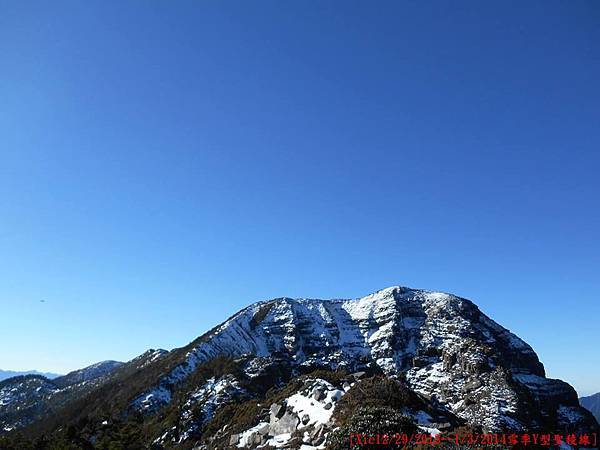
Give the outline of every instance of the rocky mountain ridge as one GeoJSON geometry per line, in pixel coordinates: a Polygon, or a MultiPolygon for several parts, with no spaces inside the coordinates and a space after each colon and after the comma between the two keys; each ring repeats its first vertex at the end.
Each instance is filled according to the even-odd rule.
{"type": "Polygon", "coordinates": [[[320,300],[283,298],[254,304],[243,310],[200,341],[187,352],[185,359],[154,387],[134,400],[133,406],[141,410],[153,410],[170,401],[171,388],[183,380],[201,364],[217,356],[241,357],[247,355],[254,355],[246,370],[249,377],[258,367],[280,358],[295,366],[342,368],[351,371],[374,365],[388,375],[403,374],[409,384],[416,392],[441,402],[460,417],[491,431],[510,429],[518,430],[539,425],[549,419],[563,421],[568,414],[578,414],[579,408],[575,391],[563,381],[546,379],[543,366],[530,346],[483,314],[472,302],[453,295],[394,287],[357,300],[320,300]],[[543,406],[538,415],[525,411],[535,403],[543,406]]]}
{"type": "Polygon", "coordinates": [[[172,351],[151,351],[114,370],[83,395],[66,402],[59,416],[40,425],[30,424],[31,433],[52,432],[66,423],[87,423],[78,428],[86,441],[112,440],[134,417],[144,436],[137,438],[157,448],[218,448],[241,447],[324,448],[336,441],[336,431],[348,423],[365,423],[364,416],[374,423],[384,423],[381,417],[394,417],[398,425],[439,433],[463,425],[484,431],[505,432],[565,430],[590,432],[599,426],[591,414],[580,406],[574,389],[565,382],[545,378],[545,369],[530,346],[485,315],[471,301],[449,294],[393,286],[357,300],[329,300],[281,298],[252,304],[188,345],[172,351]],[[359,414],[354,399],[371,388],[372,394],[361,402],[369,404],[369,398],[381,399],[359,414]]]}

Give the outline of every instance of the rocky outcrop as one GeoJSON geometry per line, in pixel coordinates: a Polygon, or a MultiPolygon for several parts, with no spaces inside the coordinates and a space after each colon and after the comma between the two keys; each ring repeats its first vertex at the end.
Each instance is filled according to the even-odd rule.
{"type": "MultiPolygon", "coordinates": [[[[337,386],[325,380],[317,378],[307,378],[297,392],[283,400],[270,405],[268,420],[261,421],[249,429],[231,436],[228,444],[242,448],[254,448],[267,445],[279,448],[325,449],[328,436],[340,427],[333,416],[341,401],[347,393],[357,390],[369,389],[359,380],[372,380],[372,378],[364,378],[364,372],[350,375],[337,386]]],[[[398,413],[417,427],[424,433],[438,433],[460,423],[449,412],[429,406],[414,394],[415,402],[406,402],[398,413]]],[[[388,385],[392,387],[403,386],[395,381],[388,385]]],[[[356,407],[346,405],[342,409],[356,407]]]]}
{"type": "Polygon", "coordinates": [[[346,392],[321,379],[312,379],[305,382],[303,386],[298,392],[278,403],[274,403],[270,405],[268,421],[264,421],[245,431],[231,436],[230,445],[235,445],[242,448],[250,448],[260,445],[268,445],[276,447],[286,447],[291,445],[294,439],[299,444],[314,446],[318,447],[324,443],[328,432],[333,428],[332,415],[336,404],[346,392]]]}

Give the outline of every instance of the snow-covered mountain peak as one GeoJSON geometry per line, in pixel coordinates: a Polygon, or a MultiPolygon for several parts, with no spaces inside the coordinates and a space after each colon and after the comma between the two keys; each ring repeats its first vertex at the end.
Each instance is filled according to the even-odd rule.
{"type": "MultiPolygon", "coordinates": [[[[285,389],[285,397],[273,397],[276,404],[254,405],[261,420],[236,431],[227,430],[238,448],[267,443],[282,447],[276,436],[304,431],[303,440],[322,449],[333,426],[329,421],[339,400],[365,373],[368,379],[393,380],[420,406],[411,413],[417,424],[427,428],[435,422],[444,429],[464,423],[488,431],[563,430],[587,430],[598,426],[592,416],[580,407],[574,389],[563,381],[546,379],[543,366],[531,346],[487,316],[470,300],[446,293],[392,286],[360,298],[327,300],[283,297],[251,304],[186,346],[172,351],[150,350],[121,367],[120,363],[106,362],[74,372],[57,380],[31,379],[22,384],[30,408],[38,408],[40,401],[31,391],[47,392],[44,397],[60,399],[62,395],[79,396],[78,392],[110,393],[120,399],[120,411],[138,411],[151,416],[166,405],[171,411],[181,410],[178,427],[166,423],[155,443],[180,443],[198,438],[210,420],[220,423],[219,413],[226,404],[232,407],[240,402],[254,402],[274,388],[285,389]],[[317,379],[309,378],[301,389],[293,383],[304,374],[318,374],[317,379]],[[427,420],[416,419],[426,412],[433,415],[427,420]],[[314,420],[313,413],[328,420],[314,420]],[[70,381],[68,386],[58,385],[65,380],[70,381]],[[85,380],[95,376],[93,383],[85,380]]],[[[19,386],[2,386],[1,404],[17,404],[12,389],[19,386]]],[[[15,416],[4,422],[9,428],[24,423],[15,416]]],[[[105,406],[105,398],[97,398],[93,410],[105,406]]],[[[221,430],[211,437],[220,439],[225,431],[221,430]]]]}
{"type": "Polygon", "coordinates": [[[247,375],[252,376],[260,372],[260,366],[284,360],[293,367],[322,367],[333,369],[359,370],[366,367],[374,367],[389,375],[403,374],[412,389],[428,397],[434,396],[460,416],[467,417],[491,429],[499,429],[516,425],[510,420],[510,412],[518,409],[518,397],[515,393],[514,383],[539,391],[540,379],[544,384],[544,392],[554,391],[564,394],[564,387],[544,378],[544,369],[532,348],[516,336],[486,316],[470,301],[451,294],[392,286],[361,298],[350,300],[329,300],[280,298],[252,304],[197,341],[186,353],[186,359],[167,376],[156,389],[156,395],[142,394],[136,404],[143,400],[145,409],[157,408],[167,398],[170,388],[189,376],[199,365],[218,356],[260,358],[260,365],[254,360],[248,364],[247,375]],[[495,400],[488,404],[464,403],[463,391],[471,383],[495,400]]]}

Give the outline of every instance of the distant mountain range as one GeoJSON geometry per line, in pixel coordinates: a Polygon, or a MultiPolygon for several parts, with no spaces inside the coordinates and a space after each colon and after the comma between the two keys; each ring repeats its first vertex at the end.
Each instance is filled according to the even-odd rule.
{"type": "Polygon", "coordinates": [[[582,406],[594,414],[597,420],[600,421],[600,392],[590,396],[580,398],[579,400],[581,405],[582,406]]]}
{"type": "Polygon", "coordinates": [[[32,373],[14,376],[0,381],[0,433],[20,428],[44,417],[52,415],[55,410],[87,393],[92,389],[100,385],[104,377],[124,363],[115,361],[105,361],[51,379],[42,374],[32,373]]]}
{"type": "Polygon", "coordinates": [[[27,371],[21,371],[1,370],[0,368],[0,381],[13,377],[17,376],[26,375],[40,375],[50,379],[56,378],[62,375],[48,372],[40,372],[35,370],[27,371]]]}
{"type": "Polygon", "coordinates": [[[252,304],[185,346],[171,351],[151,350],[126,363],[105,362],[53,380],[35,374],[0,381],[0,445],[1,449],[108,448],[197,449],[268,448],[341,450],[351,448],[348,441],[349,433],[389,435],[422,433],[451,434],[489,432],[600,433],[599,425],[592,413],[580,406],[575,389],[561,380],[546,378],[544,366],[528,344],[484,314],[472,301],[453,295],[397,286],[385,289],[357,300],[331,300],[279,298],[252,304]]]}

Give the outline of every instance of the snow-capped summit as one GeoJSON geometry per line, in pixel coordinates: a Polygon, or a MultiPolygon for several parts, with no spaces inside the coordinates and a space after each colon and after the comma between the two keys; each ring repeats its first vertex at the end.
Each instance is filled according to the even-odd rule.
{"type": "MultiPolygon", "coordinates": [[[[543,422],[547,416],[556,417],[559,405],[576,411],[578,407],[576,392],[564,382],[545,378],[544,367],[530,346],[481,312],[471,301],[449,294],[396,286],[384,289],[362,298],[351,300],[327,300],[283,298],[259,302],[247,307],[191,345],[182,361],[152,389],[140,395],[133,403],[142,409],[151,410],[169,401],[171,390],[190,375],[200,365],[218,356],[238,358],[247,355],[261,359],[261,365],[284,361],[294,367],[325,367],[336,369],[358,370],[367,366],[375,366],[388,375],[402,375],[416,392],[442,403],[458,416],[489,430],[521,430],[543,422]]],[[[255,361],[251,360],[246,371],[250,375],[257,370],[255,361]]]]}
{"type": "Polygon", "coordinates": [[[53,429],[60,441],[65,423],[86,423],[81,429],[69,431],[88,441],[125,435],[118,431],[138,426],[145,446],[216,448],[261,448],[265,446],[312,449],[347,447],[335,430],[348,426],[392,423],[436,434],[463,427],[482,431],[525,432],[598,432],[598,424],[591,413],[580,406],[574,388],[562,381],[545,378],[545,370],[531,346],[481,312],[474,303],[456,295],[394,286],[354,300],[333,300],[278,298],[252,304],[182,348],[171,350],[150,350],[127,363],[104,362],[51,381],[41,377],[18,379],[0,385],[0,433],[24,426],[34,436],[53,429]],[[360,404],[371,401],[373,408],[359,409],[360,404]]]}

